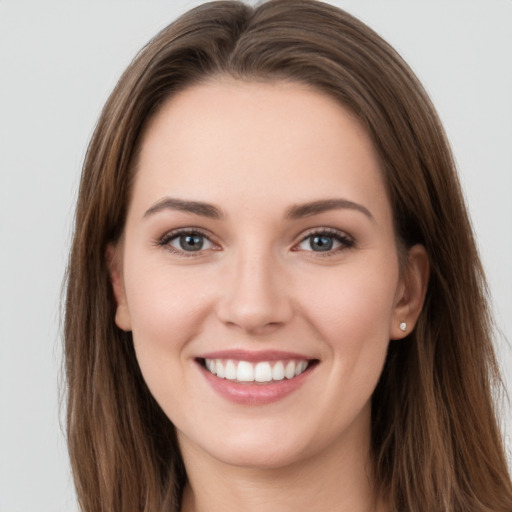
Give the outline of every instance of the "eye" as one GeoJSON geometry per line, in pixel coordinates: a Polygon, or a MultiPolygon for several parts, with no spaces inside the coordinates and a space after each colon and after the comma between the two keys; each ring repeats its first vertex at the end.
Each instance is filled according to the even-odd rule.
{"type": "Polygon", "coordinates": [[[200,232],[192,230],[181,230],[179,231],[174,231],[166,234],[159,240],[158,245],[168,247],[172,252],[181,254],[186,253],[197,253],[215,248],[214,244],[207,236],[200,232]]]}
{"type": "Polygon", "coordinates": [[[336,230],[323,230],[321,231],[317,231],[309,234],[296,246],[298,250],[322,253],[335,253],[345,248],[349,248],[354,246],[354,241],[343,233],[336,230]]]}

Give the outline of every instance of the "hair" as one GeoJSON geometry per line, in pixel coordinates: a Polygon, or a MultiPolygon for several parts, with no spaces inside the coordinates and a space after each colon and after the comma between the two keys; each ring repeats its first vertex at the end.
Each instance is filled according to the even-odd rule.
{"type": "Polygon", "coordinates": [[[273,0],[254,8],[232,1],[213,2],[193,9],[160,32],[139,53],[121,77],[102,112],[85,157],[76,212],[74,237],[68,266],[65,311],[65,365],[67,381],[67,430],[70,456],[79,502],[84,512],[178,511],[186,477],[173,426],[147,389],[136,361],[131,334],[115,327],[115,304],[106,256],[107,244],[115,243],[123,232],[141,136],[145,127],[166,99],[183,89],[221,76],[247,81],[295,81],[336,99],[360,119],[378,152],[393,211],[398,245],[424,244],[432,268],[425,303],[414,331],[404,341],[390,341],[385,367],[372,397],[371,453],[376,485],[393,511],[421,512],[432,511],[511,512],[512,489],[492,395],[500,382],[492,341],[493,326],[488,307],[487,287],[447,139],[437,115],[423,87],[398,54],[369,27],[336,7],[310,0],[273,0]]]}

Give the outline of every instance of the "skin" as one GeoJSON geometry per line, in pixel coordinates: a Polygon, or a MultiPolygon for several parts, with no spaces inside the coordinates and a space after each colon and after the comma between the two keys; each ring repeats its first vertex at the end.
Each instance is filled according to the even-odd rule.
{"type": "Polygon", "coordinates": [[[383,367],[389,339],[403,338],[413,327],[423,302],[428,275],[428,261],[422,246],[410,248],[408,267],[400,269],[391,210],[377,156],[369,138],[357,119],[332,99],[303,85],[292,83],[252,83],[220,79],[189,88],[168,100],[150,123],[144,135],[125,229],[120,243],[109,248],[112,281],[117,302],[116,324],[132,333],[138,360],[147,385],[176,428],[189,480],[184,496],[182,511],[279,510],[365,511],[386,509],[373,488],[368,458],[370,431],[370,399],[383,367]],[[224,349],[292,351],[318,361],[300,388],[274,403],[255,405],[234,403],[212,390],[195,358],[204,353],[224,349]],[[223,213],[220,219],[167,207],[154,207],[167,198],[210,203],[223,213]],[[359,207],[338,207],[294,218],[286,214],[293,206],[328,199],[344,199],[359,207]],[[172,230],[192,228],[204,235],[202,250],[186,252],[172,230]],[[332,250],[320,252],[309,235],[321,232],[334,242],[332,250]],[[400,331],[400,322],[407,322],[407,332],[400,331]]]}

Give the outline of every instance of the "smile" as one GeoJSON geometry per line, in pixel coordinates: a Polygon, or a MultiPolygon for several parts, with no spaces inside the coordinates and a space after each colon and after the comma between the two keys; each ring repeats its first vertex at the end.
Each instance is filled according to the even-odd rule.
{"type": "Polygon", "coordinates": [[[219,378],[233,381],[250,383],[251,382],[263,383],[275,381],[290,380],[302,374],[309,367],[309,361],[305,360],[290,360],[260,361],[256,363],[242,360],[236,361],[237,360],[214,359],[204,358],[204,366],[211,374],[215,375],[219,378]]]}
{"type": "Polygon", "coordinates": [[[311,377],[320,363],[319,359],[312,358],[296,353],[272,350],[266,351],[226,350],[208,353],[194,358],[205,380],[216,393],[228,401],[247,406],[263,405],[277,402],[300,389],[311,377]]]}

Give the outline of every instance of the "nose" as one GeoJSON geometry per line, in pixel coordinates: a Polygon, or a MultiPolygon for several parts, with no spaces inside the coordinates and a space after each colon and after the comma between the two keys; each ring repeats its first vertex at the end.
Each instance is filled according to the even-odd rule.
{"type": "Polygon", "coordinates": [[[241,254],[232,261],[231,269],[222,285],[222,296],[218,304],[217,313],[220,320],[230,327],[236,327],[248,333],[255,335],[263,335],[271,333],[288,322],[293,317],[293,307],[291,297],[291,290],[286,281],[285,274],[274,256],[261,252],[254,252],[250,254],[241,254]]]}

